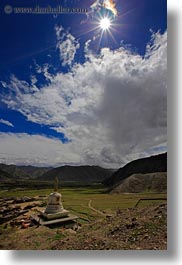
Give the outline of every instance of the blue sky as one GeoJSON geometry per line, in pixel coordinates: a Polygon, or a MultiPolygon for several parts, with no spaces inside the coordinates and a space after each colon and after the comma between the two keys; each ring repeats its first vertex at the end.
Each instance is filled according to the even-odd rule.
{"type": "Polygon", "coordinates": [[[116,167],[133,159],[166,150],[166,115],[167,110],[166,103],[166,51],[167,9],[165,0],[143,0],[111,1],[107,0],[69,1],[21,1],[0,1],[0,88],[1,92],[0,101],[0,139],[1,145],[0,162],[7,163],[43,165],[78,164],[96,164],[108,167],[116,167]],[[62,7],[87,9],[88,13],[52,14],[15,14],[15,7],[57,7],[58,5],[62,7]],[[100,20],[107,16],[111,22],[110,28],[104,31],[100,26],[100,20]],[[4,8],[8,5],[13,8],[11,14],[6,13],[4,8]]]}

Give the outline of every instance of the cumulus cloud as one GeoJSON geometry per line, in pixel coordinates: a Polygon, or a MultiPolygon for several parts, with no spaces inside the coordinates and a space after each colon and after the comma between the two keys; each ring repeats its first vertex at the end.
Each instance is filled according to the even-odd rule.
{"type": "Polygon", "coordinates": [[[13,163],[16,164],[27,165],[32,164],[38,166],[45,166],[49,164],[54,165],[68,164],[72,164],[80,162],[80,158],[75,152],[71,153],[71,150],[69,144],[63,145],[61,141],[57,139],[52,138],[52,139],[45,136],[35,135],[31,135],[24,133],[17,133],[19,134],[11,133],[0,133],[0,144],[1,148],[0,153],[0,163],[5,163],[9,164],[13,163]]]}
{"type": "Polygon", "coordinates": [[[10,122],[6,120],[2,119],[0,119],[0,123],[4,124],[11,127],[14,127],[14,125],[10,122]]]}
{"type": "MultiPolygon", "coordinates": [[[[72,165],[77,165],[94,164],[99,164],[103,166],[109,165],[114,165],[113,162],[110,164],[110,159],[106,157],[111,155],[111,149],[108,149],[109,154],[106,149],[98,160],[97,156],[101,146],[96,147],[93,151],[90,149],[85,149],[85,147],[81,140],[79,142],[79,150],[78,147],[78,143],[74,142],[70,142],[66,144],[64,144],[59,140],[55,138],[49,138],[45,136],[37,135],[31,135],[24,133],[0,133],[0,144],[1,148],[0,153],[0,163],[27,165],[32,164],[38,166],[45,166],[50,165],[55,166],[59,166],[67,164],[72,165]]],[[[112,155],[116,155],[113,152],[112,155]]]]}
{"type": "MultiPolygon", "coordinates": [[[[128,50],[123,47],[113,51],[107,48],[102,49],[100,55],[94,55],[89,49],[88,42],[86,48],[86,62],[83,64],[74,64],[69,73],[58,73],[51,77],[51,83],[40,89],[36,88],[36,83],[32,86],[28,85],[27,82],[18,79],[14,76],[11,78],[10,83],[5,85],[9,88],[9,93],[4,94],[3,98],[3,102],[7,104],[9,108],[20,111],[27,119],[37,123],[49,125],[53,129],[59,132],[63,132],[70,140],[70,142],[61,146],[66,149],[67,157],[78,156],[80,159],[73,159],[75,163],[96,164],[111,167],[116,167],[135,158],[149,154],[158,146],[165,148],[167,139],[166,133],[167,127],[167,86],[166,82],[167,68],[167,33],[162,34],[158,33],[152,35],[152,41],[147,45],[145,56],[141,56],[128,50]]],[[[60,36],[62,30],[57,28],[58,36],[60,36]]],[[[47,144],[47,151],[50,149],[47,144]]]]}
{"type": "Polygon", "coordinates": [[[58,42],[57,45],[58,50],[59,48],[60,57],[63,66],[67,66],[65,65],[71,66],[75,56],[77,49],[81,48],[79,43],[72,34],[68,33],[65,33],[63,28],[58,26],[56,26],[55,29],[58,42]]]}

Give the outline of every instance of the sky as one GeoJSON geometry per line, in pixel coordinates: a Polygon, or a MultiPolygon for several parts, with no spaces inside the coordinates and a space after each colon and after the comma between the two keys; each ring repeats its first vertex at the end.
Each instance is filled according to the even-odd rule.
{"type": "Polygon", "coordinates": [[[167,151],[167,13],[166,0],[116,0],[81,0],[69,1],[35,0],[25,1],[1,0],[0,5],[0,147],[0,163],[23,165],[48,166],[73,165],[97,165],[109,168],[117,168],[134,159],[167,151]],[[103,18],[110,24],[103,28],[103,18]],[[44,13],[40,13],[40,8],[44,9],[44,13]]]}

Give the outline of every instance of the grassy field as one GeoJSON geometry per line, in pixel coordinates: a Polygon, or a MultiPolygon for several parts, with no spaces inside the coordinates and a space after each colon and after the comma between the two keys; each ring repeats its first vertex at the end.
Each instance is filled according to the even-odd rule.
{"type": "MultiPolygon", "coordinates": [[[[106,193],[106,189],[102,188],[85,187],[81,188],[75,188],[62,188],[60,191],[62,195],[62,199],[64,207],[72,212],[84,220],[93,220],[98,218],[99,213],[90,209],[89,204],[94,208],[100,211],[104,211],[106,214],[114,212],[120,209],[129,208],[134,207],[138,200],[144,198],[167,198],[166,194],[149,193],[131,194],[110,194],[106,193]]],[[[36,196],[48,196],[52,191],[52,189],[32,190],[25,190],[15,189],[8,191],[0,191],[0,197],[3,198],[13,197],[36,196]]],[[[138,206],[139,207],[149,205],[158,204],[162,202],[162,200],[155,201],[151,200],[149,201],[141,201],[138,206]]]]}

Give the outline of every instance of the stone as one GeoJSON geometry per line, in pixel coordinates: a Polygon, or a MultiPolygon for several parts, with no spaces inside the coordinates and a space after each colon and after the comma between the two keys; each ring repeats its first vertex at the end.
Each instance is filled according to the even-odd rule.
{"type": "Polygon", "coordinates": [[[61,212],[54,213],[48,214],[44,212],[41,213],[41,215],[44,219],[49,220],[57,219],[67,217],[69,213],[70,212],[64,209],[62,210],[61,211],[61,212]]]}
{"type": "Polygon", "coordinates": [[[24,197],[22,198],[17,198],[13,200],[14,205],[15,204],[18,204],[26,202],[31,202],[35,200],[34,198],[28,197],[24,197]]]}
{"type": "Polygon", "coordinates": [[[70,228],[69,227],[66,231],[66,233],[70,234],[71,235],[75,235],[76,233],[76,231],[70,228]]]}
{"type": "Polygon", "coordinates": [[[74,220],[78,219],[78,217],[72,214],[68,214],[68,216],[55,219],[50,220],[46,220],[41,217],[33,215],[31,216],[33,220],[35,220],[38,224],[43,225],[51,225],[61,223],[65,223],[71,221],[76,221],[74,220]]]}
{"type": "Polygon", "coordinates": [[[21,225],[21,228],[24,229],[28,228],[30,225],[29,223],[24,223],[24,221],[21,225]]]}

